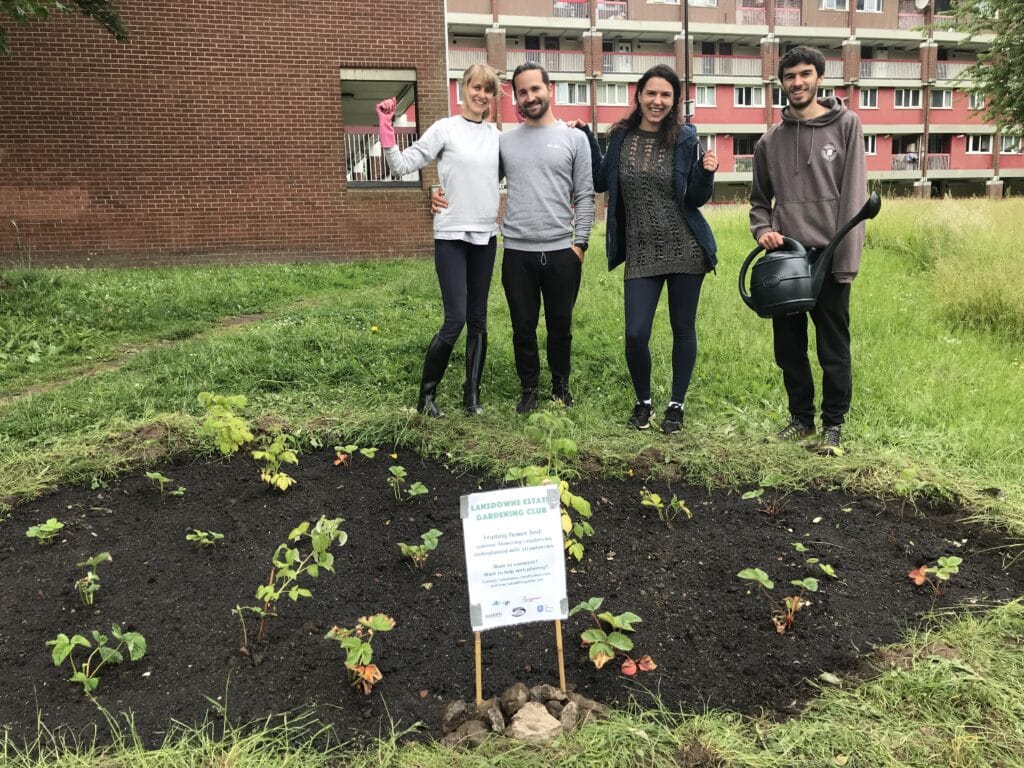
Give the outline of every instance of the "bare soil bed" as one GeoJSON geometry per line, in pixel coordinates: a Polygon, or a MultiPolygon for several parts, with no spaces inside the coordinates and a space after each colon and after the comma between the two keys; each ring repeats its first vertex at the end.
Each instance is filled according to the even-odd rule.
{"type": "MultiPolygon", "coordinates": [[[[147,637],[145,658],[103,670],[95,698],[110,713],[130,712],[146,744],[157,745],[172,722],[200,724],[216,701],[236,725],[286,711],[309,710],[343,739],[359,739],[422,722],[421,736],[437,737],[444,703],[473,697],[473,653],[459,509],[460,495],[500,486],[494,480],[450,473],[444,466],[399,448],[397,461],[383,451],[371,460],[357,457],[350,468],[335,466],[333,452],[306,453],[290,472],[299,482],[285,493],[267,489],[249,457],[217,461],[178,461],[157,469],[188,490],[180,497],[164,495],[140,471],[101,488],[71,487],[17,506],[0,527],[0,566],[5,586],[0,608],[0,661],[5,672],[0,724],[17,742],[35,737],[38,717],[49,727],[110,738],[101,711],[52,663],[46,641],[59,633],[107,632],[114,621],[147,637]],[[336,551],[336,571],[306,582],[314,597],[282,604],[257,655],[242,655],[235,605],[256,605],[255,590],[266,580],[274,550],[298,523],[323,516],[344,518],[349,542],[336,551]],[[338,646],[323,637],[334,624],[352,626],[358,617],[379,611],[395,617],[396,629],[374,639],[375,659],[385,677],[368,697],[349,687],[338,646]],[[84,608],[72,585],[83,571],[74,564],[104,550],[111,554],[94,607],[84,608]],[[398,542],[414,543],[432,526],[445,533],[422,573],[400,557],[398,542]],[[399,463],[430,492],[399,504],[386,483],[389,466],[399,463]],[[67,524],[58,542],[46,548],[25,537],[25,529],[51,516],[67,524]],[[192,528],[221,532],[225,538],[218,547],[198,548],[184,538],[192,528]]],[[[574,481],[573,490],[593,503],[595,533],[581,562],[568,565],[570,604],[600,595],[612,612],[633,611],[643,618],[634,637],[637,653],[653,655],[659,669],[630,681],[613,664],[596,671],[578,640],[587,620],[575,615],[564,626],[568,682],[580,692],[605,704],[650,703],[649,688],[671,709],[702,711],[707,707],[786,716],[798,710],[823,671],[841,675],[859,671],[874,647],[899,641],[904,630],[933,608],[1012,599],[1024,592],[1021,568],[1006,569],[996,534],[958,522],[957,510],[901,508],[901,504],[822,490],[789,494],[771,510],[772,491],[760,500],[741,499],[742,489],[711,491],[658,481],[647,486],[667,499],[676,493],[694,513],[669,527],[639,502],[643,481],[637,478],[574,481]],[[791,580],[815,574],[822,585],[787,633],[776,634],[768,602],[735,576],[746,567],[761,567],[775,580],[780,598],[791,580]],[[941,598],[908,580],[908,570],[947,554],[965,559],[941,598]],[[838,579],[827,579],[805,560],[814,557],[834,567],[838,579]]],[[[496,695],[514,682],[558,684],[553,625],[537,623],[483,633],[485,694],[496,695]]]]}

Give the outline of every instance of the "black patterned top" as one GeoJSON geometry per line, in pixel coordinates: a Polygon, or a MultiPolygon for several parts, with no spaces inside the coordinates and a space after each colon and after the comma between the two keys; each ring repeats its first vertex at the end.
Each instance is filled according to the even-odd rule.
{"type": "Polygon", "coordinates": [[[675,199],[673,188],[673,148],[660,146],[656,133],[637,129],[630,132],[623,141],[619,172],[619,181],[626,212],[626,252],[625,279],[680,273],[701,274],[707,271],[704,250],[696,240],[675,199]]]}

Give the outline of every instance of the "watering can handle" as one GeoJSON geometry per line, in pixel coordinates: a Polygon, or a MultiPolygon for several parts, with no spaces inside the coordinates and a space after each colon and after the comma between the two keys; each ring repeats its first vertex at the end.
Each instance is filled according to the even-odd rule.
{"type": "MultiPolygon", "coordinates": [[[[741,267],[739,274],[739,291],[742,299],[751,309],[755,309],[753,305],[751,297],[746,288],[746,273],[753,261],[765,249],[759,245],[746,257],[741,267]]],[[[772,250],[784,250],[798,252],[804,252],[802,244],[790,238],[783,237],[783,244],[780,248],[772,250]]]]}

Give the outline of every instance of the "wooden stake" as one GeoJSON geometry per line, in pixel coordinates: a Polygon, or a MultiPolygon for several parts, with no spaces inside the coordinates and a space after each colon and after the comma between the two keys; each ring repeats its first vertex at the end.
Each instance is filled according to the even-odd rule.
{"type": "Polygon", "coordinates": [[[475,648],[475,677],[476,699],[477,706],[483,703],[482,688],[482,661],[481,638],[481,632],[474,632],[475,648]]]}
{"type": "Polygon", "coordinates": [[[562,693],[566,693],[566,688],[565,669],[563,647],[562,628],[560,620],[555,620],[556,643],[558,659],[559,679],[560,689],[562,693]]]}

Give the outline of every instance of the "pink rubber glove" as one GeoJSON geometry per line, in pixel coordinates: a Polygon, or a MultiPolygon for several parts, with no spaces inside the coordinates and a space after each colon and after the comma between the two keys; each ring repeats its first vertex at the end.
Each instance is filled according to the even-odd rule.
{"type": "Polygon", "coordinates": [[[395,147],[397,142],[395,131],[392,120],[396,107],[396,98],[390,98],[381,102],[376,105],[376,111],[378,118],[380,143],[382,148],[388,148],[395,147]]]}

